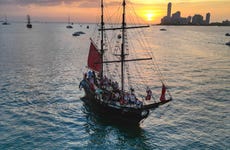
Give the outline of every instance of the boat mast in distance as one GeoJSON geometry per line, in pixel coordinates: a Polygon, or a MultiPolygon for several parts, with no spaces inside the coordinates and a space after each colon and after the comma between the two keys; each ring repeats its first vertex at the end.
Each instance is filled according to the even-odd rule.
{"type": "Polygon", "coordinates": [[[5,14],[5,21],[1,24],[4,25],[10,25],[10,24],[7,19],[7,16],[5,14]]]}
{"type": "Polygon", "coordinates": [[[68,29],[72,29],[73,28],[70,22],[70,16],[68,16],[68,25],[65,27],[68,29]]]}
{"type": "Polygon", "coordinates": [[[31,20],[29,15],[27,15],[27,28],[32,28],[31,20]]]}

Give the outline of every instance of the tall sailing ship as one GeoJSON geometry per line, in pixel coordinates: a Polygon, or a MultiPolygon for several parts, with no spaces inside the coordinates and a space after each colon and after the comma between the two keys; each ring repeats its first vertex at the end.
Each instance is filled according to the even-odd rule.
{"type": "Polygon", "coordinates": [[[87,67],[87,71],[84,75],[83,79],[80,83],[79,88],[84,89],[85,95],[82,99],[86,106],[90,108],[101,116],[119,122],[124,122],[130,124],[139,124],[150,115],[150,111],[158,107],[171,101],[172,97],[166,85],[165,81],[152,53],[150,52],[142,53],[153,57],[135,58],[130,57],[142,55],[141,51],[146,48],[135,48],[135,43],[133,46],[135,50],[129,50],[129,36],[134,43],[137,42],[133,40],[140,40],[140,43],[144,43],[143,38],[144,36],[139,31],[149,27],[148,25],[144,25],[128,26],[126,22],[126,7],[127,5],[126,0],[122,0],[121,5],[122,5],[121,14],[121,25],[116,24],[113,28],[110,23],[108,26],[104,22],[104,2],[101,0],[101,19],[98,31],[99,31],[99,39],[97,40],[90,39],[90,44],[87,67]],[[154,70],[152,71],[158,75],[148,74],[153,81],[143,81],[147,79],[144,70],[137,68],[140,66],[146,67],[154,70]],[[127,35],[132,30],[138,30],[135,34],[127,35]],[[139,55],[132,55],[131,52],[137,52],[139,55]],[[154,83],[158,83],[159,84],[154,87],[154,83]],[[157,76],[159,77],[158,82],[156,82],[157,76]],[[109,39],[110,34],[113,38],[109,39]],[[139,35],[142,39],[138,39],[139,35]],[[130,68],[132,72],[128,72],[130,68]],[[140,77],[136,77],[139,73],[140,77]],[[155,93],[158,89],[158,94],[155,93]],[[108,54],[114,54],[111,56],[108,54]]]}

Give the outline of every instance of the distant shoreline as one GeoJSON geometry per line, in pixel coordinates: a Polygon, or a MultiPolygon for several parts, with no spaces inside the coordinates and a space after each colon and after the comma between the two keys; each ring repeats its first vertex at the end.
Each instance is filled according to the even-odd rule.
{"type": "MultiPolygon", "coordinates": [[[[150,24],[148,25],[155,26],[226,26],[226,27],[230,26],[230,24],[216,23],[212,23],[207,25],[202,25],[186,24],[150,24]]],[[[67,22],[60,22],[44,21],[33,21],[30,23],[36,23],[45,24],[49,23],[47,24],[51,23],[50,24],[54,23],[55,25],[55,23],[60,24],[64,24],[67,22]]],[[[72,22],[75,24],[96,24],[98,23],[86,22],[82,23],[80,22],[72,22]]],[[[28,22],[20,21],[10,21],[13,23],[26,23],[28,22]]],[[[0,20],[0,22],[4,22],[2,21],[0,20]]]]}
{"type": "Polygon", "coordinates": [[[225,25],[227,24],[217,23],[212,23],[214,24],[205,25],[201,25],[187,24],[182,25],[174,24],[154,24],[157,26],[230,26],[230,24],[225,25]]]}

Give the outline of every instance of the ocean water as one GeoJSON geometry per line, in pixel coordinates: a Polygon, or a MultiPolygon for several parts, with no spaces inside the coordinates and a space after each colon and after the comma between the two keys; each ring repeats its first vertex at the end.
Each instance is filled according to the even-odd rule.
{"type": "Polygon", "coordinates": [[[153,48],[154,54],[170,88],[174,100],[168,104],[153,110],[148,118],[139,127],[127,128],[110,123],[96,116],[86,108],[80,98],[85,94],[77,88],[82,78],[82,69],[86,64],[89,45],[89,37],[95,32],[92,24],[88,30],[85,26],[74,25],[74,29],[70,30],[66,29],[64,24],[33,24],[33,29],[27,29],[23,23],[13,23],[8,26],[0,26],[0,145],[0,149],[124,149],[200,149],[230,149],[230,143],[230,58],[230,47],[224,44],[230,40],[225,34],[230,32],[230,27],[214,27],[170,26],[166,27],[154,26],[144,30],[144,38],[148,39],[149,45],[153,48]],[[80,30],[87,33],[78,37],[73,37],[72,32],[80,30]],[[160,31],[159,28],[167,28],[165,32],[160,31]]]}

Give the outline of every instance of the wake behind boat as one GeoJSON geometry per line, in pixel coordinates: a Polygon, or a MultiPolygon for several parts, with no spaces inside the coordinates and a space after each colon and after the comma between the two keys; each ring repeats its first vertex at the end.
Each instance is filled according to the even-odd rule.
{"type": "MultiPolygon", "coordinates": [[[[120,122],[124,122],[127,124],[138,124],[148,117],[151,109],[155,109],[161,105],[165,104],[172,100],[171,95],[167,87],[164,79],[157,65],[154,61],[155,59],[151,52],[143,54],[149,54],[153,57],[135,58],[128,58],[131,56],[135,56],[130,53],[132,52],[136,52],[135,47],[133,51],[129,50],[128,43],[128,30],[139,30],[150,26],[126,26],[126,1],[123,0],[122,5],[122,21],[121,26],[107,27],[104,22],[104,7],[103,0],[101,0],[101,20],[99,34],[100,39],[96,40],[90,39],[90,46],[87,65],[88,71],[84,73],[84,77],[79,86],[80,89],[84,88],[85,95],[82,99],[86,105],[103,117],[120,122]],[[155,81],[156,75],[151,76],[158,85],[155,87],[150,87],[153,83],[146,81],[144,76],[145,72],[137,68],[136,64],[143,61],[144,62],[148,62],[152,65],[144,65],[141,62],[140,66],[149,68],[153,68],[155,73],[159,76],[158,82],[155,81]],[[140,74],[139,81],[135,81],[137,78],[131,79],[133,78],[129,70],[129,65],[130,63],[134,64],[135,71],[133,71],[133,74],[140,74]],[[107,33],[106,31],[111,32],[116,31],[119,33],[107,33]],[[152,89],[159,91],[157,95],[152,89]],[[109,39],[108,35],[115,35],[109,39]],[[140,85],[141,88],[135,87],[140,85]],[[113,47],[107,45],[113,45],[113,47]],[[114,54],[111,56],[108,54],[114,54]],[[120,83],[116,82],[120,80],[120,83]]],[[[135,38],[136,39],[142,41],[143,39],[135,38]]],[[[142,34],[140,38],[144,38],[142,34]]],[[[134,35],[140,35],[139,33],[134,35]]]]}

